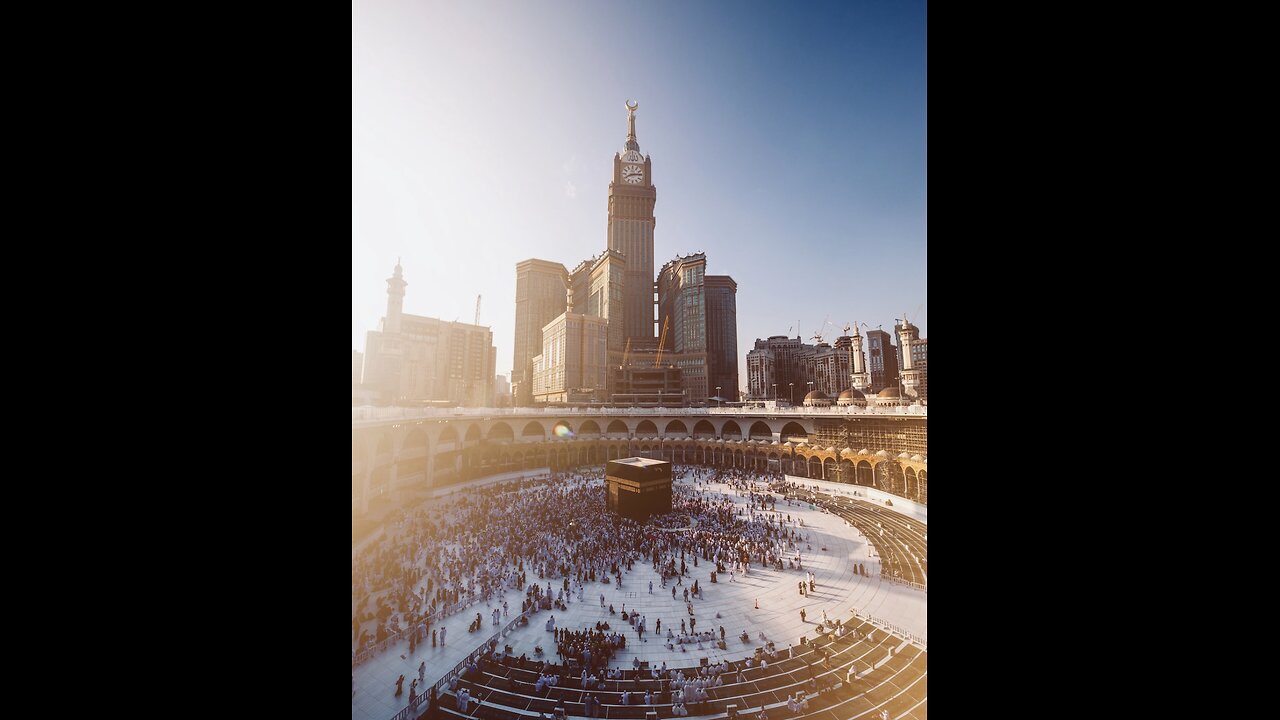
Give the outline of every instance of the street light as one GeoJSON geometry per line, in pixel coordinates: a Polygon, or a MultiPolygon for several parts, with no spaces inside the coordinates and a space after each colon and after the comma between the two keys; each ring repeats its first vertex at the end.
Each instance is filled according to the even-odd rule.
{"type": "Polygon", "coordinates": [[[716,386],[717,394],[718,407],[722,407],[723,401],[722,397],[720,399],[721,386],[716,386]]]}
{"type": "Polygon", "coordinates": [[[777,397],[777,385],[775,382],[773,385],[773,399],[776,405],[777,397]]]}
{"type": "Polygon", "coordinates": [[[794,405],[793,391],[794,387],[794,383],[788,383],[789,387],[789,404],[794,405]]]}

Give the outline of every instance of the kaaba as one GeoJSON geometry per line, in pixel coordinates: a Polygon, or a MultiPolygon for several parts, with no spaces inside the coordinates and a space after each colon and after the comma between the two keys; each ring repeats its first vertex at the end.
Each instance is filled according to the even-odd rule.
{"type": "Polygon", "coordinates": [[[672,510],[672,467],[671,462],[638,457],[609,460],[606,469],[607,495],[607,510],[642,523],[650,514],[665,514],[672,510]]]}

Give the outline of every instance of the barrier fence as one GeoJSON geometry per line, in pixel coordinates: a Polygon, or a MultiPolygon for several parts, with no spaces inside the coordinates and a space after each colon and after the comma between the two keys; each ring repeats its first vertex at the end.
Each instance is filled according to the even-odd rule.
{"type": "Polygon", "coordinates": [[[855,613],[856,616],[871,622],[875,625],[886,631],[920,645],[923,649],[927,650],[927,643],[926,639],[895,624],[883,619],[867,615],[862,615],[855,613]]]}
{"type": "MultiPolygon", "coordinates": [[[[446,673],[434,685],[438,697],[446,691],[451,677],[460,676],[469,662],[476,660],[491,646],[496,642],[500,642],[508,636],[515,628],[520,620],[520,615],[509,622],[500,630],[481,643],[477,650],[469,654],[446,673]]],[[[416,717],[415,713],[422,707],[424,699],[429,698],[429,690],[418,697],[416,702],[407,706],[394,715],[390,720],[409,720],[416,717]]],[[[477,704],[481,701],[475,698],[477,704]]]]}

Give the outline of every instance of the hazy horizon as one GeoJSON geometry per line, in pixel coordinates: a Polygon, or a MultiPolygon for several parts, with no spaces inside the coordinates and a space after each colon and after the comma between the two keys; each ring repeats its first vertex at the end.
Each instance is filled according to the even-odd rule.
{"type": "Polygon", "coordinates": [[[710,2],[566,2],[365,2],[352,4],[352,348],[364,352],[366,331],[375,329],[386,307],[386,282],[399,256],[407,283],[404,312],[472,323],[477,294],[483,294],[480,324],[493,328],[498,374],[509,374],[513,358],[515,263],[533,257],[573,266],[604,251],[612,158],[626,140],[626,99],[639,102],[636,125],[641,152],[651,156],[656,193],[655,270],[678,254],[707,253],[707,274],[730,275],[737,281],[739,389],[747,388],[746,356],[756,339],[776,335],[837,337],[846,321],[889,330],[905,311],[927,338],[927,73],[925,4],[710,2]]]}

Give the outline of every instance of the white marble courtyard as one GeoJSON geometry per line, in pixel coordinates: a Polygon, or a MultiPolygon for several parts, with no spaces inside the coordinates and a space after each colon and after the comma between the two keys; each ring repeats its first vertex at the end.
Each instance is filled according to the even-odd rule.
{"type": "MultiPolygon", "coordinates": [[[[567,612],[541,611],[531,617],[529,625],[515,630],[499,644],[511,646],[514,654],[534,657],[534,647],[541,644],[550,660],[557,661],[553,636],[543,628],[547,619],[554,614],[557,626],[578,630],[606,620],[613,630],[627,633],[627,647],[615,654],[611,665],[630,668],[635,656],[654,665],[681,667],[697,664],[700,658],[741,660],[765,643],[758,638],[761,632],[779,648],[798,643],[803,634],[813,639],[824,609],[829,618],[849,620],[855,608],[859,616],[894,625],[927,641],[927,594],[903,585],[880,580],[878,562],[862,534],[839,518],[816,509],[780,500],[776,511],[802,520],[812,550],[802,551],[804,568],[816,575],[817,590],[801,597],[796,584],[806,576],[804,570],[766,570],[753,565],[748,576],[739,575],[730,583],[728,574],[720,574],[715,585],[708,580],[714,565],[700,560],[696,569],[688,557],[690,575],[678,589],[675,600],[647,561],[637,561],[632,571],[624,574],[621,590],[613,584],[588,583],[582,603],[574,595],[567,612]],[[703,597],[692,600],[699,631],[725,628],[727,649],[721,651],[712,644],[675,646],[674,652],[664,648],[667,627],[679,633],[680,621],[690,619],[681,592],[698,579],[703,597]],[[649,631],[642,642],[630,625],[608,611],[608,605],[645,615],[649,631]],[[858,561],[865,565],[871,577],[860,577],[853,568],[858,561]],[[663,640],[653,630],[658,619],[663,621],[663,640]],[[746,644],[738,638],[745,629],[752,639],[746,644]],[[600,607],[599,594],[605,594],[605,609],[600,607]],[[807,613],[805,622],[799,617],[802,607],[807,613]],[[654,593],[647,591],[652,580],[654,593]]],[[[491,623],[492,608],[501,607],[502,597],[486,607],[483,601],[434,625],[448,627],[448,646],[433,648],[428,640],[409,655],[407,639],[355,667],[352,720],[389,720],[407,704],[409,679],[417,677],[419,663],[426,661],[426,688],[439,680],[498,630],[491,623]],[[484,631],[469,634],[466,627],[478,611],[485,620],[484,631]],[[402,674],[406,677],[404,694],[395,698],[395,680],[402,674]]],[[[747,500],[724,484],[700,485],[703,491],[727,493],[746,513],[747,500]]],[[[523,593],[509,589],[504,596],[513,613],[518,612],[523,593]]],[[[531,576],[529,582],[548,583],[531,576]]]]}

